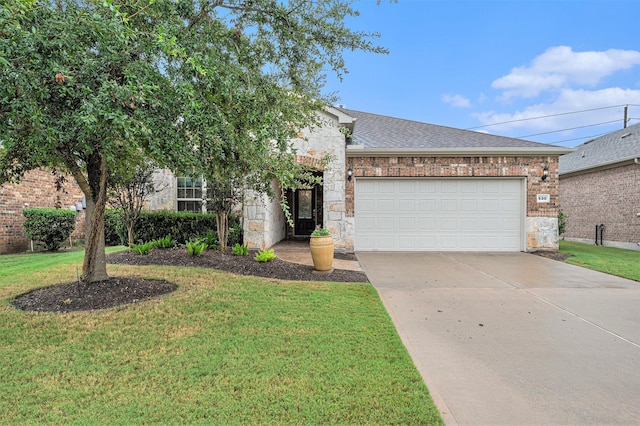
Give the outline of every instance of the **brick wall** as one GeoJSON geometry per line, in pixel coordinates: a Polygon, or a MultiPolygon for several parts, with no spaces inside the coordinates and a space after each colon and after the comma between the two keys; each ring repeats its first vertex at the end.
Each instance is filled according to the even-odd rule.
{"type": "MultiPolygon", "coordinates": [[[[537,157],[529,156],[516,157],[500,156],[493,157],[351,157],[347,159],[347,170],[350,166],[355,177],[510,177],[527,177],[527,217],[544,217],[557,218],[559,206],[558,185],[558,156],[537,157]],[[550,194],[550,203],[537,203],[536,194],[550,194]],[[549,168],[546,181],[541,181],[542,171],[545,166],[549,168]]],[[[354,217],[354,180],[347,182],[346,191],[347,217],[354,217]]]]}
{"type": "MultiPolygon", "coordinates": [[[[37,169],[26,174],[20,184],[6,183],[0,187],[0,254],[23,252],[29,247],[29,241],[25,234],[23,225],[24,219],[22,212],[23,208],[46,207],[54,207],[59,204],[63,209],[80,202],[83,196],[72,177],[67,178],[61,191],[56,191],[55,180],[52,172],[42,169],[37,169]]],[[[84,213],[80,212],[78,219],[78,226],[74,232],[73,238],[84,238],[84,213]]]]}
{"type": "Polygon", "coordinates": [[[640,172],[640,166],[633,164],[562,178],[560,186],[561,209],[566,216],[566,223],[565,238],[572,239],[595,241],[595,224],[605,224],[603,238],[606,242],[614,242],[631,243],[633,248],[640,240],[640,172]]]}

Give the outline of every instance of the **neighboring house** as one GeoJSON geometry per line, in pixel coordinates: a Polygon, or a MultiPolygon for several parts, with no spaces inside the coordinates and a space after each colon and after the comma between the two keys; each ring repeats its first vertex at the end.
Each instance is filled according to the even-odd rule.
{"type": "Polygon", "coordinates": [[[324,183],[310,190],[298,190],[287,195],[292,207],[294,228],[288,226],[278,202],[262,196],[247,197],[244,206],[244,239],[252,247],[268,247],[285,238],[308,236],[317,225],[330,229],[338,251],[511,251],[554,250],[558,248],[558,158],[572,149],[338,108],[328,108],[325,113],[326,126],[305,132],[305,138],[294,141],[299,161],[317,165],[326,154],[332,159],[322,173],[324,183]]]}
{"type": "Polygon", "coordinates": [[[84,211],[82,207],[83,194],[72,178],[67,177],[60,190],[56,192],[56,179],[52,172],[44,169],[37,169],[26,173],[20,184],[6,183],[0,186],[0,254],[14,253],[26,251],[30,242],[25,233],[23,225],[24,219],[22,212],[25,208],[45,207],[50,208],[58,207],[63,208],[72,208],[78,211],[77,226],[72,236],[73,239],[83,238],[84,230],[84,211]]]}
{"type": "MultiPolygon", "coordinates": [[[[596,226],[604,225],[602,239],[605,245],[638,250],[640,241],[640,123],[586,142],[577,147],[576,151],[560,157],[560,187],[561,209],[566,216],[566,226],[564,237],[569,240],[596,244],[596,226]]],[[[600,233],[598,229],[598,243],[600,243],[600,233]]]]}

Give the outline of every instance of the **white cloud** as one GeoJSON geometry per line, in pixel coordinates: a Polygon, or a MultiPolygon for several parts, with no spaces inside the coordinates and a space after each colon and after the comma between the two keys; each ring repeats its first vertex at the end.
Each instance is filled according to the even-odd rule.
{"type": "MultiPolygon", "coordinates": [[[[498,133],[518,130],[524,133],[532,133],[565,129],[582,126],[589,126],[610,121],[619,121],[622,125],[623,115],[623,106],[614,107],[610,106],[631,104],[640,105],[640,90],[619,88],[615,87],[592,91],[581,89],[576,90],[570,89],[562,89],[553,102],[532,105],[513,113],[498,113],[493,110],[474,115],[485,125],[500,123],[506,123],[490,127],[491,131],[498,133]],[[543,119],[537,117],[548,117],[543,119]]],[[[640,112],[640,107],[629,107],[634,111],[640,112]]],[[[637,117],[638,113],[631,114],[637,117]]]]}
{"type": "Polygon", "coordinates": [[[471,101],[463,96],[458,94],[454,95],[446,94],[442,94],[442,101],[453,106],[459,108],[467,108],[471,106],[471,101]]]}
{"type": "Polygon", "coordinates": [[[555,91],[574,86],[585,86],[594,87],[604,78],[618,71],[631,68],[640,64],[640,51],[612,49],[601,51],[574,52],[571,47],[564,46],[550,47],[542,54],[534,58],[530,66],[513,68],[510,74],[497,79],[492,83],[492,87],[503,90],[503,98],[522,97],[528,98],[535,97],[546,91],[555,91]]]}

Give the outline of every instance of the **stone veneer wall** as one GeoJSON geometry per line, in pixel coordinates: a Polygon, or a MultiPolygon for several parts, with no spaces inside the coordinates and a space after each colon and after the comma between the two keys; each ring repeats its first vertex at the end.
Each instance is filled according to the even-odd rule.
{"type": "Polygon", "coordinates": [[[604,244],[623,248],[639,250],[640,236],[640,166],[632,163],[623,166],[565,177],[561,177],[560,190],[561,202],[561,209],[566,216],[566,226],[564,237],[568,240],[573,240],[595,244],[595,225],[605,224],[603,236],[604,244]]]}
{"type": "MultiPolygon", "coordinates": [[[[329,230],[333,237],[336,251],[344,251],[353,250],[353,244],[346,211],[345,196],[346,169],[345,164],[345,137],[335,119],[328,114],[322,113],[323,126],[304,130],[301,138],[293,141],[297,157],[306,164],[314,164],[328,156],[330,160],[323,170],[323,226],[329,230]]],[[[253,195],[246,195],[243,212],[244,218],[244,239],[251,247],[262,248],[269,247],[285,238],[287,223],[277,200],[273,201],[253,195]]]]}
{"type": "MultiPolygon", "coordinates": [[[[66,209],[82,200],[83,194],[71,176],[67,177],[61,191],[56,191],[55,178],[50,171],[43,169],[37,169],[27,173],[19,184],[6,183],[0,187],[0,254],[15,253],[27,250],[30,241],[26,236],[23,225],[24,219],[22,212],[23,208],[52,208],[59,206],[66,209]]],[[[85,215],[83,211],[78,214],[76,231],[71,236],[75,239],[84,238],[85,215]]]]}
{"type": "Polygon", "coordinates": [[[323,171],[323,226],[330,231],[333,238],[336,251],[345,251],[353,247],[353,243],[349,239],[345,198],[346,177],[345,156],[345,137],[336,121],[325,113],[323,126],[302,132],[306,138],[294,141],[294,145],[297,149],[299,154],[318,159],[322,159],[328,156],[330,160],[323,171]]]}
{"type": "Polygon", "coordinates": [[[146,208],[150,211],[160,211],[164,210],[169,211],[176,211],[177,207],[177,180],[174,174],[169,169],[155,169],[153,175],[153,180],[155,192],[147,197],[146,208]]]}
{"type": "MultiPolygon", "coordinates": [[[[354,178],[362,177],[526,177],[526,217],[525,229],[527,240],[527,250],[535,250],[539,249],[554,250],[558,249],[557,217],[559,209],[558,174],[558,156],[537,157],[533,156],[492,156],[470,157],[416,157],[410,156],[374,157],[356,156],[347,157],[346,168],[352,167],[354,178]],[[550,194],[550,203],[537,203],[536,194],[550,194]],[[547,180],[542,181],[541,177],[544,166],[549,167],[547,180]]],[[[353,251],[354,231],[354,179],[346,184],[346,208],[349,237],[353,251]]]]}
{"type": "Polygon", "coordinates": [[[277,186],[276,182],[272,182],[272,189],[276,195],[271,199],[267,196],[263,194],[258,194],[252,191],[247,191],[244,198],[243,209],[243,224],[244,242],[250,248],[265,249],[282,240],[286,234],[286,221],[279,202],[280,198],[280,192],[277,186]]]}

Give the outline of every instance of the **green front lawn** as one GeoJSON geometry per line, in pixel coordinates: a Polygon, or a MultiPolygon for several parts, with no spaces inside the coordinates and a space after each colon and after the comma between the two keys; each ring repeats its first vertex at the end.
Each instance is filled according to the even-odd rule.
{"type": "Polygon", "coordinates": [[[611,247],[605,247],[567,241],[560,241],[560,251],[572,255],[565,262],[599,271],[638,281],[640,281],[640,251],[627,250],[611,247]]]}
{"type": "Polygon", "coordinates": [[[110,275],[134,275],[168,280],[179,285],[179,290],[160,299],[103,311],[63,314],[19,312],[10,305],[11,298],[24,291],[58,282],[72,282],[82,261],[82,253],[0,256],[0,424],[121,424],[144,423],[179,424],[301,424],[442,424],[441,418],[372,285],[280,281],[236,276],[205,269],[109,265],[110,275]]]}

